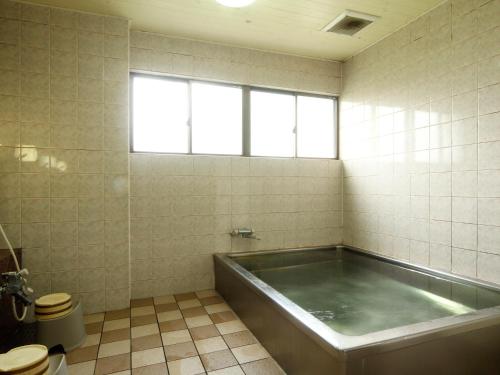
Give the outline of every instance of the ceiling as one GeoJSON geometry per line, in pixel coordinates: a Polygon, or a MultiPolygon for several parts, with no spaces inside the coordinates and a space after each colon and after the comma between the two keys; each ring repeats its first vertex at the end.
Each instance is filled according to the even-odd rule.
{"type": "Polygon", "coordinates": [[[254,4],[245,8],[228,8],[217,4],[215,0],[30,0],[32,2],[110,15],[123,16],[132,19],[132,29],[162,33],[174,36],[216,42],[231,45],[332,60],[344,60],[383,38],[437,5],[444,0],[256,0],[254,4]],[[346,9],[381,16],[376,22],[352,37],[322,32],[322,28],[346,9]]]}

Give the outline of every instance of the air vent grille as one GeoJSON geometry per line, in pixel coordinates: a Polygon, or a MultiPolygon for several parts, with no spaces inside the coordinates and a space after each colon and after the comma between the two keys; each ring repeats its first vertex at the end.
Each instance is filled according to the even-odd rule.
{"type": "Polygon", "coordinates": [[[352,36],[372,23],[379,17],[363,13],[347,10],[332,21],[321,30],[323,31],[352,36]]]}

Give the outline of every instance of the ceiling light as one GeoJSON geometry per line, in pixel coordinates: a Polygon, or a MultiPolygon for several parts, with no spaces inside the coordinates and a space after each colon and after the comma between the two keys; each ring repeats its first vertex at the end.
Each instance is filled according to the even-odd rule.
{"type": "Polygon", "coordinates": [[[215,0],[220,4],[229,7],[238,8],[247,6],[253,3],[256,0],[215,0]]]}

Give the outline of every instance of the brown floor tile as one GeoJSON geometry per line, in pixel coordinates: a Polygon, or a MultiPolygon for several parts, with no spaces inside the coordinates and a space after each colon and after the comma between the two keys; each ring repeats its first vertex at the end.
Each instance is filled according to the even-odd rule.
{"type": "Polygon", "coordinates": [[[208,297],[200,299],[200,303],[201,302],[203,306],[217,304],[223,303],[225,302],[221,297],[217,296],[211,296],[213,297],[208,297]]]}
{"type": "Polygon", "coordinates": [[[206,325],[208,326],[204,326],[193,328],[189,330],[193,338],[193,340],[200,340],[212,337],[219,336],[220,334],[215,325],[206,325]]]}
{"type": "Polygon", "coordinates": [[[66,359],[68,364],[73,364],[97,359],[97,355],[99,346],[97,345],[90,346],[76,349],[66,354],[66,359]]]}
{"type": "Polygon", "coordinates": [[[266,359],[260,360],[243,364],[241,365],[246,375],[259,375],[263,374],[270,375],[284,375],[284,373],[276,363],[272,359],[268,358],[266,359]]]}
{"type": "Polygon", "coordinates": [[[178,294],[174,295],[175,299],[177,302],[182,301],[194,299],[198,298],[197,297],[195,293],[185,293],[181,294],[178,294]]]}
{"type": "Polygon", "coordinates": [[[225,312],[213,313],[215,314],[210,314],[210,317],[215,324],[216,324],[222,323],[230,321],[239,319],[238,318],[232,311],[223,311],[225,312]]]}
{"type": "Polygon", "coordinates": [[[179,319],[177,320],[167,321],[159,323],[160,328],[160,332],[169,332],[179,330],[186,329],[187,327],[184,320],[183,319],[179,319]]]}
{"type": "Polygon", "coordinates": [[[150,324],[158,322],[157,321],[156,315],[144,315],[142,316],[132,317],[131,320],[131,327],[133,327],[150,324]]]}
{"type": "Polygon", "coordinates": [[[238,347],[257,343],[256,339],[253,336],[248,330],[244,330],[246,331],[242,331],[229,334],[223,335],[223,337],[227,344],[230,348],[234,348],[238,347]]]}
{"type": "Polygon", "coordinates": [[[231,351],[226,349],[227,350],[223,350],[205,354],[201,354],[200,357],[204,366],[207,371],[212,371],[232,366],[239,364],[236,359],[233,355],[231,351]]]}
{"type": "Polygon", "coordinates": [[[178,307],[177,303],[168,303],[164,304],[156,305],[155,306],[156,313],[159,313],[169,311],[177,310],[178,308],[178,307]]]}
{"type": "Polygon", "coordinates": [[[130,302],[130,306],[131,308],[136,307],[141,307],[146,306],[153,305],[153,299],[151,296],[150,298],[136,299],[131,300],[130,302]]]}
{"type": "Polygon", "coordinates": [[[163,375],[168,374],[167,370],[167,366],[166,363],[158,363],[160,364],[151,365],[143,367],[132,369],[132,375],[163,375]]]}
{"type": "Polygon", "coordinates": [[[181,311],[184,317],[186,318],[200,316],[202,315],[206,315],[206,311],[204,308],[200,306],[201,307],[194,307],[185,309],[181,311]]]}
{"type": "Polygon", "coordinates": [[[101,333],[103,324],[103,322],[98,322],[94,323],[86,324],[85,327],[86,333],[89,334],[101,333]]]}
{"type": "Polygon", "coordinates": [[[94,375],[101,375],[128,370],[130,369],[130,353],[125,354],[103,358],[98,359],[96,365],[95,371],[94,375]]]}
{"type": "Polygon", "coordinates": [[[186,342],[172,345],[168,345],[164,347],[166,357],[168,361],[173,361],[182,359],[195,356],[198,354],[195,346],[193,342],[186,342]]]}
{"type": "Polygon", "coordinates": [[[124,329],[120,329],[104,332],[102,333],[101,340],[101,344],[109,343],[112,342],[125,340],[130,338],[130,329],[128,328],[122,328],[124,329]]]}
{"type": "Polygon", "coordinates": [[[136,338],[132,339],[131,343],[132,351],[134,351],[132,352],[145,350],[162,346],[161,336],[158,334],[153,334],[155,335],[150,335],[136,338]]]}
{"type": "Polygon", "coordinates": [[[130,317],[130,309],[128,308],[125,309],[117,310],[106,312],[105,317],[105,321],[121,319],[130,317]]]}

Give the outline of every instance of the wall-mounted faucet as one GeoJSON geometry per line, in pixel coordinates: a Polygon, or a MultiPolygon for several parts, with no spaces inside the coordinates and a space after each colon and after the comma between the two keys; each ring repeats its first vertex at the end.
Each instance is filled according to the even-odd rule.
{"type": "Polygon", "coordinates": [[[239,237],[243,238],[260,240],[261,239],[257,237],[253,229],[251,228],[238,228],[236,229],[235,229],[230,233],[232,237],[239,237]]]}

